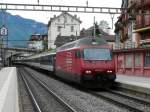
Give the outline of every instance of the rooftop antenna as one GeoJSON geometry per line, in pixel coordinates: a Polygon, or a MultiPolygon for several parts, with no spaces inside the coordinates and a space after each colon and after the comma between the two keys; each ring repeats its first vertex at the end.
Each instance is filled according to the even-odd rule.
{"type": "Polygon", "coordinates": [[[110,13],[112,21],[112,30],[113,28],[113,23],[115,14],[114,13],[110,13]]]}
{"type": "Polygon", "coordinates": [[[40,0],[37,0],[39,6],[39,4],[40,0]]]}
{"type": "Polygon", "coordinates": [[[86,5],[88,8],[88,0],[86,1],[86,5]]]}
{"type": "Polygon", "coordinates": [[[94,30],[93,35],[94,33],[94,39],[95,37],[95,15],[94,17],[94,24],[93,22],[94,26],[94,30]]]}

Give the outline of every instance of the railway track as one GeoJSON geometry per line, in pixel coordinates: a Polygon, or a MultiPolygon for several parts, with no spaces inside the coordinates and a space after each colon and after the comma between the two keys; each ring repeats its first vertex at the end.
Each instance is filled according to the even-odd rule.
{"type": "Polygon", "coordinates": [[[19,100],[20,112],[30,112],[28,111],[35,112],[41,112],[39,111],[38,110],[37,104],[36,106],[35,104],[36,100],[34,100],[34,96],[33,98],[32,93],[26,81],[22,75],[21,74],[20,70],[18,70],[18,76],[19,90],[19,100]]]}
{"type": "MultiPolygon", "coordinates": [[[[97,92],[85,89],[84,90],[76,88],[78,89],[76,90],[80,90],[84,92],[84,93],[88,93],[90,96],[98,98],[97,100],[103,100],[108,103],[112,106],[114,106],[121,109],[134,112],[149,112],[150,110],[150,102],[142,99],[143,98],[135,97],[134,95],[125,93],[125,92],[111,90],[107,90],[98,92],[97,90],[97,92]]],[[[35,78],[32,80],[35,80],[37,83],[40,82],[42,83],[39,85],[44,85],[47,87],[43,87],[46,89],[50,89],[47,86],[47,80],[46,82],[40,81],[41,78],[40,77],[36,77],[34,76],[38,73],[33,71],[33,70],[28,70],[30,69],[25,68],[23,71],[24,74],[28,74],[31,78],[35,78]],[[33,75],[32,73],[33,72],[33,75]]],[[[65,108],[66,110],[70,112],[74,112],[78,110],[79,109],[75,110],[77,108],[75,107],[74,111],[70,111],[70,110],[65,108]]],[[[106,107],[106,111],[107,109],[108,108],[110,107],[106,107]]],[[[63,107],[65,107],[64,105],[63,103],[63,107]]],[[[82,98],[84,97],[83,95],[82,98]]],[[[99,109],[98,112],[100,111],[99,109]]]]}
{"type": "MultiPolygon", "coordinates": [[[[61,111],[70,112],[78,112],[75,109],[68,104],[56,94],[52,91],[48,87],[46,84],[36,77],[35,78],[35,74],[33,77],[33,74],[22,68],[22,69],[21,73],[20,73],[29,92],[33,102],[34,106],[38,112],[46,112],[44,111],[46,110],[42,109],[46,107],[42,107],[40,103],[44,101],[41,101],[37,98],[37,96],[34,90],[33,84],[31,84],[31,82],[33,83],[39,87],[40,85],[41,90],[39,90],[39,92],[42,91],[42,93],[43,94],[39,96],[46,96],[47,99],[44,100],[48,100],[49,97],[53,98],[57,103],[58,106],[61,105],[59,108],[63,108],[62,110],[60,109],[61,111]],[[43,93],[44,90],[45,93],[43,93]]],[[[45,109],[48,111],[50,110],[45,109]]],[[[50,107],[52,106],[50,105],[49,105],[50,107]]],[[[45,103],[45,105],[46,104],[48,103],[45,103]]],[[[41,99],[43,99],[42,97],[41,99]]],[[[42,103],[43,105],[44,103],[42,103]]],[[[53,105],[55,105],[54,103],[53,105]]]]}
{"type": "Polygon", "coordinates": [[[118,91],[107,90],[105,91],[98,92],[88,91],[88,92],[93,95],[97,97],[101,98],[105,100],[121,107],[123,107],[129,110],[129,111],[138,112],[150,112],[150,102],[147,101],[140,98],[139,98],[125,94],[125,93],[118,92],[118,91]]]}

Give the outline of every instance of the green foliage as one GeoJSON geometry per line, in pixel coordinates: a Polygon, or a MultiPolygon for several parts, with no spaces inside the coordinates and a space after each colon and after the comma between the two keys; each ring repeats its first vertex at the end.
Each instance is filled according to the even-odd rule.
{"type": "Polygon", "coordinates": [[[46,51],[48,50],[48,40],[43,40],[43,44],[44,48],[43,50],[46,51]]]}
{"type": "MultiPolygon", "coordinates": [[[[97,22],[93,25],[95,25],[95,36],[100,37],[101,31],[100,33],[99,27],[97,22]]],[[[92,36],[94,36],[94,28],[93,26],[92,32],[92,36]]]]}
{"type": "Polygon", "coordinates": [[[109,25],[107,21],[103,20],[101,20],[99,24],[99,28],[104,29],[108,29],[109,27],[109,25]]]}

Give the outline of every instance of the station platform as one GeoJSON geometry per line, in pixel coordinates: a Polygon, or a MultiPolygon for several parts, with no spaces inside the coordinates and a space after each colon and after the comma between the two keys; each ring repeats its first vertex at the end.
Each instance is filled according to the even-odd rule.
{"type": "Polygon", "coordinates": [[[150,94],[150,77],[146,77],[136,76],[129,75],[117,74],[117,78],[116,79],[117,85],[123,88],[130,89],[135,91],[144,93],[149,94],[150,94]]]}
{"type": "Polygon", "coordinates": [[[6,68],[2,68],[0,71],[0,112],[19,112],[18,93],[18,89],[17,76],[16,67],[4,67],[6,68]]]}

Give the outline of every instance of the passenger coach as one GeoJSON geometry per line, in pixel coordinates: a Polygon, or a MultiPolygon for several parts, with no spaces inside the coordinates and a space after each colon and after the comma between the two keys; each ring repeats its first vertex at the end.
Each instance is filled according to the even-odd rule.
{"type": "Polygon", "coordinates": [[[54,72],[55,58],[56,53],[55,55],[55,53],[47,52],[46,53],[36,54],[37,55],[30,56],[27,58],[21,60],[21,63],[32,67],[45,70],[49,71],[54,72]]]}

